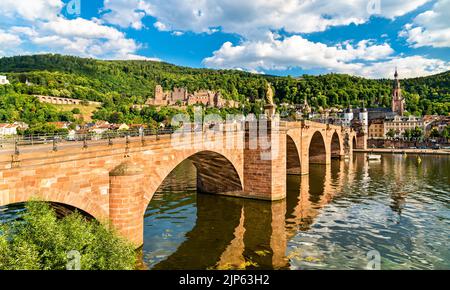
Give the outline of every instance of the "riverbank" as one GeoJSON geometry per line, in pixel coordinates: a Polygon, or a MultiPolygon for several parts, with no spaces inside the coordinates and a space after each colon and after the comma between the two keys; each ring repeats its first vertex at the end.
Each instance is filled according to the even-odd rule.
{"type": "Polygon", "coordinates": [[[437,150],[433,149],[400,149],[380,148],[371,148],[367,149],[356,149],[352,150],[355,152],[364,153],[385,153],[402,154],[406,153],[407,154],[417,154],[438,155],[450,155],[450,150],[441,149],[437,150]]]}

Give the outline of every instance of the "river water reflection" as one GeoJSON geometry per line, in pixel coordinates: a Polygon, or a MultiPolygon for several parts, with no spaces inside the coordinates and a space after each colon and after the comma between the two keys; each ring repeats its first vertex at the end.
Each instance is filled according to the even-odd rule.
{"type": "MultiPolygon", "coordinates": [[[[355,154],[351,161],[334,161],[328,166],[311,165],[310,174],[305,176],[288,175],[287,180],[288,186],[287,199],[280,201],[270,202],[196,193],[196,169],[189,161],[185,161],[170,174],[153,198],[146,211],[144,225],[144,245],[142,251],[142,263],[144,268],[153,269],[365,269],[369,261],[367,257],[368,252],[375,250],[381,255],[381,269],[450,269],[450,252],[448,247],[450,234],[450,156],[421,156],[421,162],[413,155],[405,156],[386,154],[380,162],[367,162],[364,154],[355,154]]],[[[13,205],[0,208],[0,221],[14,220],[23,210],[23,205],[13,205]]]]}
{"type": "Polygon", "coordinates": [[[446,156],[422,156],[422,162],[418,161],[416,156],[384,155],[381,162],[367,162],[363,154],[356,154],[353,160],[345,162],[334,161],[330,166],[311,165],[310,174],[306,176],[288,176],[288,191],[286,200],[271,203],[262,201],[201,194],[195,194],[195,167],[188,161],[178,166],[155,195],[146,212],[143,254],[144,265],[152,269],[365,269],[368,263],[367,252],[375,250],[381,254],[381,269],[450,269],[450,252],[448,248],[450,233],[450,158],[446,156]]]}

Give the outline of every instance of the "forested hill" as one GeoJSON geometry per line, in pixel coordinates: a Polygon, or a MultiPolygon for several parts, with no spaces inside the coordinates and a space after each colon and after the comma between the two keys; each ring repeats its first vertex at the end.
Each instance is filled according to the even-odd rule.
{"type": "MultiPolygon", "coordinates": [[[[221,70],[197,69],[177,66],[161,62],[143,61],[107,61],[49,54],[45,55],[21,56],[0,58],[0,74],[6,74],[13,85],[0,87],[0,95],[12,93],[49,95],[101,101],[105,103],[113,103],[118,100],[129,103],[143,103],[149,97],[153,97],[155,84],[160,84],[166,89],[177,87],[186,87],[191,92],[201,89],[220,90],[225,98],[238,100],[263,98],[265,94],[265,84],[268,80],[274,85],[276,102],[302,103],[305,96],[313,107],[345,107],[349,105],[361,106],[363,99],[367,107],[383,106],[390,107],[392,80],[371,80],[347,75],[333,74],[318,76],[303,76],[298,78],[261,75],[233,70],[221,70]],[[27,79],[31,85],[24,85],[27,79]]],[[[420,78],[402,80],[409,111],[416,114],[448,114],[450,110],[450,71],[437,75],[420,78]]]]}

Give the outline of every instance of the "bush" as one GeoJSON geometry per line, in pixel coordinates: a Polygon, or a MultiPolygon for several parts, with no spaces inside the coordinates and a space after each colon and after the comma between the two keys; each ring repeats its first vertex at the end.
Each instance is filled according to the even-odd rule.
{"type": "Polygon", "coordinates": [[[71,112],[74,114],[80,114],[81,112],[79,108],[73,108],[71,112]]]}
{"type": "Polygon", "coordinates": [[[135,269],[136,261],[136,253],[133,246],[120,238],[113,231],[96,221],[89,221],[76,212],[58,220],[55,212],[46,202],[32,201],[26,204],[27,210],[21,220],[11,222],[7,224],[0,225],[0,270],[32,269],[37,270],[63,270],[73,259],[68,253],[74,250],[80,253],[80,265],[82,270],[104,270],[135,269]]]}
{"type": "Polygon", "coordinates": [[[43,135],[47,134],[49,135],[60,134],[64,135],[68,134],[68,129],[62,128],[58,128],[56,125],[48,123],[44,123],[42,124],[36,124],[31,126],[27,129],[24,132],[25,135],[43,135]]]}

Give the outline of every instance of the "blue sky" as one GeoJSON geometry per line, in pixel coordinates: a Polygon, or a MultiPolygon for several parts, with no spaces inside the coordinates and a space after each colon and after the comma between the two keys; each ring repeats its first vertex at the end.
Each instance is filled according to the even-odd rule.
{"type": "Polygon", "coordinates": [[[408,1],[390,0],[256,0],[252,1],[230,0],[22,0],[3,0],[0,9],[0,56],[41,53],[58,53],[105,59],[145,59],[163,61],[184,66],[223,69],[237,69],[259,73],[282,75],[320,74],[333,72],[350,74],[373,78],[392,77],[393,71],[397,66],[402,77],[424,76],[448,70],[450,66],[450,0],[412,0],[408,1]]]}

